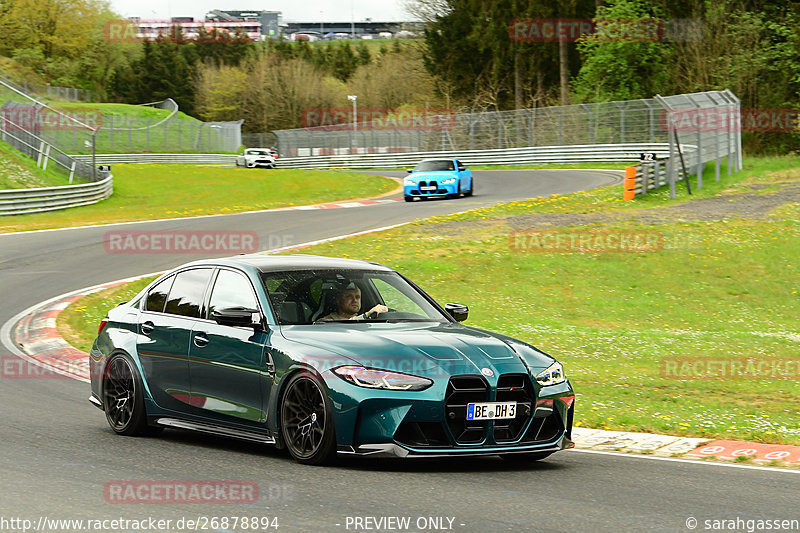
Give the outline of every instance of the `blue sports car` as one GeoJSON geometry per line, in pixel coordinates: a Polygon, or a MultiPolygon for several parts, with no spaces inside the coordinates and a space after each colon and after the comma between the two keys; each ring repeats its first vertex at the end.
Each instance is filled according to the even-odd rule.
{"type": "Polygon", "coordinates": [[[386,266],[362,261],[297,255],[293,256],[245,256],[188,263],[161,276],[130,301],[109,310],[91,350],[91,402],[104,411],[112,430],[121,435],[151,435],[165,428],[187,429],[272,444],[287,449],[295,461],[317,465],[331,461],[337,455],[415,457],[500,455],[511,460],[537,460],[570,446],[575,395],[560,363],[539,349],[513,338],[460,324],[468,317],[468,307],[458,304],[440,305],[407,278],[386,266]]]}
{"type": "Polygon", "coordinates": [[[470,170],[465,167],[458,159],[442,158],[444,159],[426,159],[417,164],[413,170],[409,170],[409,175],[404,180],[404,200],[410,202],[417,198],[434,198],[468,196],[472,196],[474,187],[473,178],[470,170]]]}

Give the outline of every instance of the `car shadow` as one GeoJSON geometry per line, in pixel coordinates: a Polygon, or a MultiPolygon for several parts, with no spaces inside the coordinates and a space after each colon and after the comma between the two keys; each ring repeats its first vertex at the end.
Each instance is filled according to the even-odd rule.
{"type": "MultiPolygon", "coordinates": [[[[512,462],[506,461],[497,456],[426,458],[403,459],[397,458],[379,458],[344,456],[340,454],[330,468],[355,471],[373,471],[407,473],[423,473],[427,472],[448,473],[498,472],[507,471],[557,471],[568,467],[562,462],[558,461],[558,453],[539,461],[520,461],[512,462]]],[[[293,464],[295,463],[286,450],[280,450],[271,445],[185,430],[168,428],[159,435],[150,438],[154,440],[166,441],[173,445],[177,444],[217,451],[228,451],[232,454],[238,453],[269,458],[293,464]]],[[[113,434],[109,427],[108,432],[113,434]]]]}

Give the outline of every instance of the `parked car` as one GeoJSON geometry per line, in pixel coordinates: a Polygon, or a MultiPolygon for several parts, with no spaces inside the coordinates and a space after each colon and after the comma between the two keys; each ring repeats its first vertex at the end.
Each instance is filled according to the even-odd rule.
{"type": "Polygon", "coordinates": [[[112,429],[120,435],[142,435],[168,428],[180,428],[272,444],[287,449],[296,461],[308,464],[327,463],[338,454],[356,456],[421,457],[499,455],[509,459],[537,460],[570,446],[575,394],[559,362],[536,347],[503,335],[461,324],[468,316],[468,306],[450,303],[442,306],[417,286],[392,268],[364,261],[299,255],[291,256],[247,256],[190,262],[159,277],[130,301],[109,310],[90,351],[91,403],[103,410],[112,429]],[[351,304],[352,318],[341,314],[345,300],[351,304]]]}
{"type": "Polygon", "coordinates": [[[258,167],[275,168],[276,164],[276,157],[270,153],[270,149],[262,148],[249,148],[236,158],[236,167],[242,167],[253,168],[258,167]]]}
{"type": "Polygon", "coordinates": [[[465,196],[472,196],[474,187],[472,173],[457,159],[425,159],[418,163],[413,170],[408,170],[409,175],[404,180],[404,198],[408,203],[416,198],[435,198],[465,196]]]}

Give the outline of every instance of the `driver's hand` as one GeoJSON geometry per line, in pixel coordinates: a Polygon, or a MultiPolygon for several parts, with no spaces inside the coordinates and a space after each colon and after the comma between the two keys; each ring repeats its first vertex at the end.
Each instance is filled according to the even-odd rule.
{"type": "Polygon", "coordinates": [[[388,312],[388,307],[384,305],[380,304],[373,306],[373,308],[366,314],[369,316],[373,316],[382,313],[388,312]]]}

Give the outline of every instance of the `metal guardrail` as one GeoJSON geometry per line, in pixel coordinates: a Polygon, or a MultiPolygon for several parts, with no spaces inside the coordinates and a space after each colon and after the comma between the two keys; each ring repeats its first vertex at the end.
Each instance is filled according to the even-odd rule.
{"type": "Polygon", "coordinates": [[[665,143],[630,143],[624,144],[548,146],[492,150],[416,152],[381,154],[363,154],[282,158],[278,160],[278,168],[391,168],[416,165],[423,158],[457,158],[467,165],[499,165],[539,163],[567,163],[572,162],[629,161],[638,160],[641,152],[653,152],[664,158],[668,153],[669,145],[665,143]]]}
{"type": "MultiPolygon", "coordinates": [[[[492,165],[538,163],[555,163],[605,161],[637,161],[641,152],[653,152],[662,157],[667,156],[669,145],[665,143],[629,143],[631,144],[558,146],[466,151],[428,152],[414,152],[383,154],[362,154],[279,158],[277,162],[278,168],[392,168],[416,165],[422,158],[458,158],[468,165],[492,165]]],[[[130,163],[193,164],[234,164],[237,156],[232,154],[96,154],[96,163],[105,165],[130,163]]],[[[89,156],[75,155],[74,158],[80,161],[87,161],[89,156]]]]}
{"type": "MultiPolygon", "coordinates": [[[[186,154],[148,153],[146,154],[97,154],[96,157],[97,164],[107,165],[132,163],[135,164],[235,164],[236,154],[186,154]]],[[[80,161],[90,161],[91,156],[83,155],[72,155],[73,158],[80,161]]]]}
{"type": "Polygon", "coordinates": [[[94,183],[45,188],[0,190],[0,215],[14,215],[38,213],[63,209],[96,203],[109,197],[113,192],[113,176],[106,171],[107,176],[100,181],[94,183]]]}

